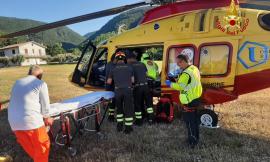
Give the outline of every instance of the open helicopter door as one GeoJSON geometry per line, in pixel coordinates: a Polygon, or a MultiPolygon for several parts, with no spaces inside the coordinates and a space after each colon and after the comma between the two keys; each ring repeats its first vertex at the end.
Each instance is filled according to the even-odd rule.
{"type": "Polygon", "coordinates": [[[102,47],[102,46],[97,49],[91,42],[89,42],[84,49],[82,53],[82,55],[77,65],[73,74],[72,81],[74,83],[86,89],[91,91],[95,91],[104,90],[105,88],[105,69],[107,62],[108,51],[106,47],[102,47]]]}
{"type": "MultiPolygon", "coordinates": [[[[196,39],[181,41],[171,41],[165,43],[166,54],[163,60],[166,60],[166,64],[163,68],[167,72],[165,72],[162,80],[168,79],[172,80],[177,78],[182,69],[179,68],[176,63],[176,58],[179,54],[183,54],[188,56],[190,60],[190,63],[196,65],[200,70],[202,78],[202,82],[204,90],[203,96],[203,100],[206,105],[210,105],[220,103],[231,100],[235,99],[237,97],[233,93],[234,87],[234,83],[236,71],[236,67],[238,46],[238,42],[240,37],[236,36],[229,36],[227,37],[216,37],[208,38],[196,39]]],[[[168,92],[172,94],[173,100],[179,102],[177,92],[171,90],[163,86],[163,92],[168,92]]]]}
{"type": "Polygon", "coordinates": [[[105,89],[106,77],[106,68],[108,55],[108,51],[107,47],[101,47],[103,46],[99,47],[90,59],[90,64],[88,72],[88,74],[85,87],[86,89],[95,91],[99,90],[103,90],[105,89]]]}
{"type": "Polygon", "coordinates": [[[88,72],[90,68],[90,59],[91,61],[96,51],[96,47],[93,45],[91,41],[89,41],[86,45],[83,50],[80,58],[76,66],[71,78],[71,82],[75,83],[75,84],[80,86],[81,87],[87,86],[86,85],[88,76],[88,72]]]}

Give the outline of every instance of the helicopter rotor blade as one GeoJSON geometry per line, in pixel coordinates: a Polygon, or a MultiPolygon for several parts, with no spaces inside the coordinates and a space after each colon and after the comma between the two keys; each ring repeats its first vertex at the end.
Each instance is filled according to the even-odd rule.
{"type": "Polygon", "coordinates": [[[39,26],[23,30],[8,34],[0,36],[0,38],[4,39],[16,37],[26,35],[43,31],[55,28],[60,27],[77,23],[90,20],[99,18],[103,17],[117,14],[125,11],[130,9],[142,6],[149,4],[150,3],[144,2],[140,2],[138,3],[132,4],[114,8],[104,10],[96,12],[83,15],[66,19],[50,23],[49,23],[39,26]]]}

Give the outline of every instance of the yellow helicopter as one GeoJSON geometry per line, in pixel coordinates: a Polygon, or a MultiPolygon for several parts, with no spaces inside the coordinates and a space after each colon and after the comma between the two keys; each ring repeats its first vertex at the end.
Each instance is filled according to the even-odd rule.
{"type": "Polygon", "coordinates": [[[201,123],[207,126],[216,127],[218,119],[213,109],[214,105],[234,100],[240,95],[256,91],[270,87],[270,63],[269,59],[270,51],[270,12],[262,9],[258,9],[258,7],[270,6],[268,1],[244,0],[239,2],[236,0],[194,0],[174,1],[170,3],[154,0],[120,7],[89,14],[52,23],[2,36],[0,38],[8,38],[42,31],[61,26],[75,23],[122,12],[132,8],[150,4],[153,5],[160,4],[147,11],[140,23],[136,28],[122,32],[118,35],[95,47],[90,41],[86,44],[78,63],[73,73],[70,78],[71,82],[83,88],[96,91],[104,89],[105,79],[105,65],[116,50],[139,51],[138,60],[140,60],[141,54],[148,51],[159,51],[152,54],[155,61],[158,63],[160,72],[160,83],[158,87],[162,91],[156,96],[169,98],[172,103],[179,104],[179,92],[172,90],[165,85],[165,79],[175,79],[181,71],[176,65],[176,56],[180,54],[188,55],[190,62],[198,67],[201,71],[202,81],[204,89],[202,98],[205,109],[201,110],[201,123]]]}

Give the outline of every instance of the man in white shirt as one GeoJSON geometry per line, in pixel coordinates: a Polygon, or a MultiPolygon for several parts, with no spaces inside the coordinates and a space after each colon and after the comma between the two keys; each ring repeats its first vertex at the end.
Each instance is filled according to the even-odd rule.
{"type": "Polygon", "coordinates": [[[47,162],[49,154],[50,146],[50,141],[46,129],[45,125],[51,125],[53,121],[48,115],[50,105],[47,84],[41,80],[43,71],[39,66],[35,65],[30,67],[28,76],[20,79],[16,81],[13,87],[11,95],[10,103],[8,109],[8,117],[9,123],[16,136],[18,142],[35,162],[47,162]]]}

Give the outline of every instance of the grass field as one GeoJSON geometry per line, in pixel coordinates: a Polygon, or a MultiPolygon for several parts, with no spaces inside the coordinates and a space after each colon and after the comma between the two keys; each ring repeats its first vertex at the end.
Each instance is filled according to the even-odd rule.
{"type": "MultiPolygon", "coordinates": [[[[201,141],[198,147],[194,149],[188,148],[185,142],[186,138],[186,131],[183,123],[180,119],[176,119],[172,124],[146,125],[140,128],[136,127],[134,133],[130,135],[124,135],[115,131],[115,124],[105,122],[102,128],[102,132],[106,135],[106,139],[99,139],[95,134],[84,134],[74,141],[74,145],[78,150],[78,155],[74,157],[70,157],[63,148],[58,148],[53,145],[50,155],[50,161],[94,161],[117,161],[121,162],[132,161],[140,161],[145,162],[152,161],[156,162],[173,161],[181,161],[188,162],[195,161],[199,162],[218,161],[229,161],[233,162],[238,161],[242,162],[251,161],[270,161],[270,88],[259,92],[241,96],[237,101],[216,106],[216,109],[220,116],[220,122],[221,128],[217,129],[211,129],[201,128],[201,141]]],[[[85,93],[86,91],[76,87],[69,83],[67,79],[69,74],[73,71],[74,65],[52,65],[43,67],[45,71],[44,80],[48,83],[51,102],[55,102],[85,93]]],[[[11,131],[7,121],[7,111],[3,110],[0,114],[0,154],[7,154],[13,157],[14,161],[31,161],[28,157],[16,142],[15,138],[11,131]]],[[[27,73],[28,67],[14,67],[16,68],[0,69],[0,100],[2,101],[9,98],[10,89],[16,79],[24,76],[27,73]]]]}

